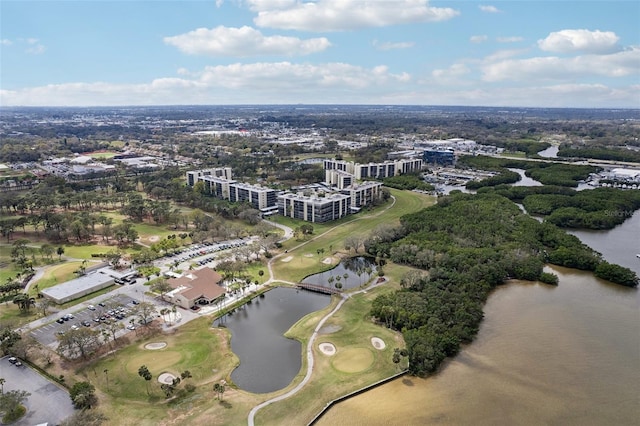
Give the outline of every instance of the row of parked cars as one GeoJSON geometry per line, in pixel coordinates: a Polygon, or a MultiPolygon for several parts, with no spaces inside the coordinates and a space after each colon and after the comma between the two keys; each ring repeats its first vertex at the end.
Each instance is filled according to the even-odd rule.
{"type": "MultiPolygon", "coordinates": [[[[123,305],[119,305],[106,310],[102,310],[98,313],[94,314],[93,320],[96,324],[106,324],[110,322],[114,322],[119,320],[123,320],[131,313],[130,309],[123,305]]],[[[75,330],[79,329],[81,325],[87,327],[91,327],[92,321],[84,320],[76,324],[73,324],[70,329],[75,330]]],[[[72,314],[67,314],[55,321],[61,324],[75,318],[72,314]]],[[[96,311],[99,309],[92,305],[88,305],[87,309],[91,311],[96,311]]],[[[106,304],[102,302],[98,303],[99,308],[107,308],[106,304]]],[[[139,301],[132,300],[130,305],[138,305],[139,301]]],[[[136,329],[132,324],[126,327],[131,330],[136,329]]],[[[60,330],[58,334],[64,334],[65,330],[60,330]]]]}
{"type": "MultiPolygon", "coordinates": [[[[178,250],[174,256],[174,257],[179,256],[175,260],[181,262],[211,253],[219,251],[242,246],[246,244],[246,242],[241,240],[237,240],[227,243],[216,243],[208,242],[193,245],[187,249],[178,250]]],[[[201,266],[208,261],[203,263],[198,262],[201,266]]],[[[214,259],[212,256],[209,261],[214,259]]]]}

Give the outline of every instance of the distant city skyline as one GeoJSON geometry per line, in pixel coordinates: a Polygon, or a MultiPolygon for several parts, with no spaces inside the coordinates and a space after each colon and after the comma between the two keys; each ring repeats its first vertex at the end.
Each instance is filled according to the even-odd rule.
{"type": "Polygon", "coordinates": [[[197,1],[131,0],[90,0],[62,1],[0,0],[0,106],[228,105],[241,104],[368,104],[620,108],[640,108],[640,2],[629,0],[599,1],[443,1],[410,0],[201,0],[197,1]]]}

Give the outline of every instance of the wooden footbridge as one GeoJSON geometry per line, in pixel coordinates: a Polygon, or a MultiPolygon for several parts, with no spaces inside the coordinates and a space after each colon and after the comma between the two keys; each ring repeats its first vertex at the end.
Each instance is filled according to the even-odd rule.
{"type": "Polygon", "coordinates": [[[326,294],[341,294],[342,290],[335,288],[322,286],[313,284],[303,283],[297,283],[296,285],[299,289],[303,289],[315,292],[326,294]]]}

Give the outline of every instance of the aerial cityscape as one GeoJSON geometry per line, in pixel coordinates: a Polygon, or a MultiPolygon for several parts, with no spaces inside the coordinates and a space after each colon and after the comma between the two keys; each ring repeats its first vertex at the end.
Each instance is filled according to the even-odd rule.
{"type": "Polygon", "coordinates": [[[636,424],[640,414],[640,72],[639,4],[635,2],[466,2],[414,0],[266,0],[47,2],[2,0],[0,13],[0,425],[296,425],[636,424]]]}

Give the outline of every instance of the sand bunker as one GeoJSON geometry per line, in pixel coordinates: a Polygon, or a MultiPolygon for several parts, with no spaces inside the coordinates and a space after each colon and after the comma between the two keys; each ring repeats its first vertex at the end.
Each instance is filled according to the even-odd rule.
{"type": "Polygon", "coordinates": [[[372,337],[371,340],[371,342],[375,349],[382,350],[386,348],[386,346],[385,342],[381,339],[377,337],[372,337]]]}
{"type": "Polygon", "coordinates": [[[336,347],[333,344],[324,342],[326,343],[320,343],[319,346],[320,351],[325,355],[330,356],[335,355],[336,351],[336,347]]]}
{"type": "Polygon", "coordinates": [[[156,235],[148,237],[148,241],[152,242],[156,242],[160,241],[160,237],[156,235]]]}
{"type": "Polygon", "coordinates": [[[328,257],[324,259],[323,259],[322,263],[325,264],[333,264],[334,262],[334,261],[333,257],[328,257]]]}
{"type": "Polygon", "coordinates": [[[167,345],[167,343],[165,342],[157,342],[153,343],[149,343],[145,345],[145,349],[152,350],[156,350],[165,348],[167,345]]]}
{"type": "Polygon", "coordinates": [[[162,384],[169,384],[169,385],[173,384],[173,380],[177,377],[172,374],[168,373],[163,373],[158,376],[158,382],[160,382],[162,384]]]}
{"type": "Polygon", "coordinates": [[[293,258],[293,256],[289,256],[281,260],[283,262],[290,262],[293,258]]]}

